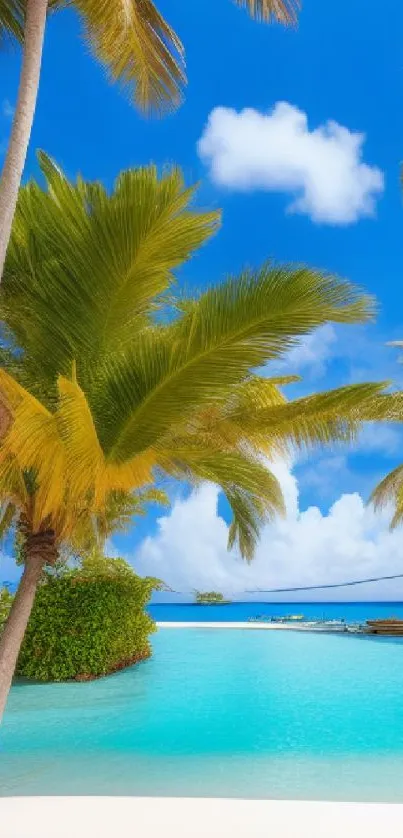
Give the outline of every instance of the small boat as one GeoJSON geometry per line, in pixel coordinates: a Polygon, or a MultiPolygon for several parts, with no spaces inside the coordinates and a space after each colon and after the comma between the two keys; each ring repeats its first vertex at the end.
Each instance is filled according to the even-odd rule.
{"type": "Polygon", "coordinates": [[[291,615],[279,616],[263,615],[259,615],[255,617],[249,617],[247,622],[262,622],[281,623],[285,623],[304,620],[304,615],[291,615]]]}
{"type": "Polygon", "coordinates": [[[326,620],[315,620],[303,623],[305,628],[310,629],[314,631],[335,632],[347,632],[348,627],[344,620],[326,620]]]}

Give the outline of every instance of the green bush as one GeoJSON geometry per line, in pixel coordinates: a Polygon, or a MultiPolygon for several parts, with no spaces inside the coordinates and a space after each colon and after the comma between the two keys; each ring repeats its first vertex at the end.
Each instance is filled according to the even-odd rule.
{"type": "Polygon", "coordinates": [[[149,657],[151,652],[148,635],[155,630],[155,624],[144,611],[152,592],[158,585],[157,580],[138,577],[127,563],[120,559],[109,559],[93,557],[84,561],[80,569],[70,570],[60,576],[47,575],[45,582],[39,588],[18,661],[18,674],[43,681],[84,680],[105,675],[149,657]]]}
{"type": "Polygon", "coordinates": [[[12,595],[7,588],[2,588],[0,591],[0,633],[7,619],[11,606],[13,599],[12,595]]]}
{"type": "Polygon", "coordinates": [[[218,592],[211,591],[209,592],[196,592],[196,602],[199,604],[228,604],[228,600],[225,599],[222,593],[218,592]]]}

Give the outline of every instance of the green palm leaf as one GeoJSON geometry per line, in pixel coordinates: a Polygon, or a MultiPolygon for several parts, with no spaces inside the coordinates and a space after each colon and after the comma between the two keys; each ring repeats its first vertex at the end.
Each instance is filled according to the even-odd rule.
{"type": "Polygon", "coordinates": [[[242,428],[246,437],[256,435],[256,443],[263,445],[265,438],[271,440],[274,448],[277,442],[282,448],[284,442],[301,447],[316,444],[328,444],[336,441],[351,442],[356,438],[363,419],[376,412],[379,419],[385,420],[390,412],[388,405],[389,397],[382,394],[386,383],[363,383],[343,387],[287,402],[257,409],[250,405],[241,410],[235,411],[231,417],[232,421],[242,428]]]}
{"type": "Polygon", "coordinates": [[[351,440],[363,418],[372,421],[398,415],[400,394],[383,395],[383,385],[356,385],[287,403],[280,387],[295,380],[295,376],[258,377],[253,370],[283,356],[301,337],[326,322],[362,322],[373,316],[373,300],[342,279],[303,267],[269,265],[227,280],[197,297],[176,303],[170,292],[175,270],[217,228],[218,213],[201,213],[188,208],[193,190],[187,190],[177,169],[159,177],[154,167],[122,173],[110,194],[100,183],[70,182],[48,156],[39,155],[47,190],[31,183],[22,189],[0,297],[1,336],[0,357],[3,366],[28,392],[23,394],[15,381],[1,374],[14,409],[14,424],[5,441],[3,496],[25,509],[35,502],[34,525],[50,515],[60,538],[84,542],[95,535],[103,538],[115,527],[126,526],[133,514],[139,514],[148,497],[129,492],[164,475],[192,481],[211,480],[223,489],[234,513],[229,544],[237,542],[243,555],[250,559],[262,524],[283,509],[281,491],[263,458],[294,446],[351,440]],[[29,497],[19,470],[20,461],[34,472],[29,497]]]}
{"type": "Polygon", "coordinates": [[[14,335],[14,342],[27,354],[24,363],[32,366],[32,379],[37,378],[38,367],[47,372],[48,381],[55,381],[57,374],[69,372],[73,358],[80,362],[81,382],[85,383],[102,355],[121,350],[156,307],[158,297],[173,283],[175,269],[216,231],[220,213],[198,211],[190,207],[195,190],[185,188],[180,170],[174,169],[159,177],[154,166],[124,172],[117,180],[113,192],[109,195],[101,184],[71,183],[48,157],[40,154],[40,163],[47,182],[47,192],[32,183],[21,190],[2,286],[0,314],[14,335]]]}
{"type": "Polygon", "coordinates": [[[23,42],[24,36],[24,26],[25,8],[26,0],[0,0],[0,41],[4,38],[15,37],[18,41],[23,42]]]}
{"type": "Polygon", "coordinates": [[[399,525],[403,520],[403,466],[400,465],[387,475],[378,485],[373,492],[370,499],[377,511],[387,506],[394,506],[394,514],[391,523],[392,529],[399,525]]]}
{"type": "Polygon", "coordinates": [[[189,444],[186,448],[178,446],[171,452],[162,452],[161,462],[165,470],[176,477],[193,482],[197,480],[212,482],[220,486],[226,497],[232,510],[233,518],[229,534],[229,548],[238,545],[242,557],[250,561],[253,556],[260,530],[263,524],[277,515],[285,515],[285,509],[282,491],[277,479],[265,464],[252,457],[240,452],[224,453],[219,450],[204,450],[197,444],[189,444]]]}
{"type": "Polygon", "coordinates": [[[131,350],[120,361],[111,365],[99,404],[91,402],[96,415],[108,417],[98,428],[106,451],[117,460],[151,445],[174,425],[182,421],[185,414],[204,404],[226,400],[230,387],[249,375],[253,369],[281,356],[303,335],[325,322],[358,322],[369,318],[373,311],[371,299],[361,295],[348,282],[304,268],[299,269],[266,267],[256,273],[248,272],[237,279],[233,278],[202,295],[182,318],[166,327],[140,333],[131,350]],[[120,401],[122,394],[127,401],[123,410],[120,401]]]}

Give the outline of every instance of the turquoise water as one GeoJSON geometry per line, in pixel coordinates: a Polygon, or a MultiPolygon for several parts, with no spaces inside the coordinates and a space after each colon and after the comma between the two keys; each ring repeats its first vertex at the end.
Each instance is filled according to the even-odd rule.
{"type": "Polygon", "coordinates": [[[403,801],[403,645],[399,641],[362,637],[234,630],[172,629],[161,629],[154,639],[154,658],[137,666],[103,680],[80,684],[17,684],[13,689],[1,734],[0,794],[110,794],[255,797],[403,801]]]}

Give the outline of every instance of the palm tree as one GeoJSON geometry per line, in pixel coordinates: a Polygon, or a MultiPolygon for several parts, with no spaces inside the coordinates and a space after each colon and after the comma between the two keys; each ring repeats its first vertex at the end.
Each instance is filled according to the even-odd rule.
{"type": "MultiPolygon", "coordinates": [[[[108,70],[110,77],[133,91],[136,103],[143,111],[155,106],[159,110],[179,104],[186,79],[184,70],[183,47],[175,32],[159,13],[152,0],[70,0],[84,21],[85,35],[95,55],[108,70]]],[[[9,143],[0,182],[0,280],[2,272],[32,127],[38,91],[47,14],[65,7],[67,0],[0,0],[0,38],[5,35],[12,36],[23,44],[23,58],[18,96],[9,143]]],[[[299,0],[235,0],[237,4],[248,8],[252,16],[267,21],[274,19],[286,24],[295,21],[299,0]]]]}
{"type": "Polygon", "coordinates": [[[181,480],[214,482],[224,490],[233,514],[228,542],[250,561],[262,523],[284,510],[281,488],[264,460],[293,447],[353,438],[363,414],[385,413],[381,384],[359,384],[287,402],[280,388],[294,378],[258,378],[253,370],[278,358],[301,337],[326,322],[360,323],[372,315],[372,302],[344,281],[308,268],[267,266],[229,279],[194,298],[178,299],[172,295],[172,270],[217,228],[217,215],[188,210],[192,190],[185,190],[177,169],[158,180],[154,167],[121,173],[111,195],[99,183],[69,182],[55,164],[42,154],[41,163],[48,191],[31,182],[21,190],[0,296],[1,333],[0,384],[11,420],[0,447],[0,495],[5,529],[12,521],[24,538],[24,572],[0,645],[0,707],[4,706],[26,624],[44,566],[55,561],[60,550],[87,543],[95,523],[98,531],[106,531],[113,499],[158,483],[163,475],[181,480]]]}

